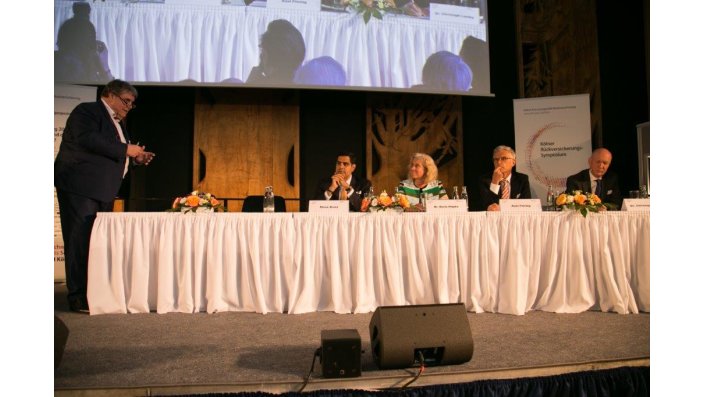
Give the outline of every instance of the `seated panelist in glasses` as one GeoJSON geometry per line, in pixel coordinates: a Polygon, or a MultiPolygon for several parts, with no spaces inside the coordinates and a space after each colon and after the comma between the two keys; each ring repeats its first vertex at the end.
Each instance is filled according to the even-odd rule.
{"type": "Polygon", "coordinates": [[[516,164],[516,153],[511,147],[500,145],[493,150],[493,160],[494,168],[492,172],[481,176],[479,180],[480,196],[482,207],[489,211],[499,211],[499,199],[526,199],[531,198],[530,186],[528,175],[513,171],[513,169],[516,164]]]}
{"type": "Polygon", "coordinates": [[[98,212],[112,211],[114,200],[131,165],[148,165],[152,160],[155,154],[145,150],[144,146],[132,143],[124,121],[127,115],[135,106],[138,91],[129,83],[119,80],[113,80],[103,87],[99,101],[78,104],[71,112],[66,122],[61,144],[54,163],[54,180],[59,206],[61,227],[65,245],[65,263],[69,306],[72,311],[88,312],[87,291],[87,271],[88,249],[92,225],[98,212]]]}

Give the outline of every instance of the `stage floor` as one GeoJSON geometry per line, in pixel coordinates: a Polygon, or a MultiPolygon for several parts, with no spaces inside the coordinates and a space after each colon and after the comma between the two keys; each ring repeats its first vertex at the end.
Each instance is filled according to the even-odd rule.
{"type": "MultiPolygon", "coordinates": [[[[54,375],[55,395],[101,395],[117,396],[187,394],[256,391],[278,393],[299,390],[310,368],[315,350],[320,346],[321,330],[357,329],[362,339],[362,377],[339,379],[323,379],[318,359],[305,391],[343,388],[373,389],[400,387],[416,376],[416,369],[396,370],[379,370],[373,361],[370,349],[369,324],[372,314],[338,314],[327,312],[294,315],[245,313],[149,314],[89,315],[69,312],[65,284],[55,284],[55,313],[69,328],[69,336],[62,360],[54,375]]],[[[474,344],[474,354],[471,361],[461,365],[430,367],[412,386],[468,382],[484,379],[511,379],[626,366],[649,366],[650,317],[648,313],[627,315],[590,311],[579,314],[532,312],[522,316],[487,313],[468,313],[474,344]]]]}

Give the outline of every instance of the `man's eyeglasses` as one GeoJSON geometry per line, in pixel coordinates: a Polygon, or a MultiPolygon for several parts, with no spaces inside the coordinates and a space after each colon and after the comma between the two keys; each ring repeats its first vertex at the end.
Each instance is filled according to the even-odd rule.
{"type": "Polygon", "coordinates": [[[512,160],[515,158],[507,157],[501,157],[497,158],[493,158],[493,161],[497,162],[502,161],[512,160]]]}
{"type": "Polygon", "coordinates": [[[125,99],[117,95],[115,96],[118,97],[124,105],[130,109],[134,109],[136,108],[136,104],[133,103],[132,100],[128,99],[125,99]]]}

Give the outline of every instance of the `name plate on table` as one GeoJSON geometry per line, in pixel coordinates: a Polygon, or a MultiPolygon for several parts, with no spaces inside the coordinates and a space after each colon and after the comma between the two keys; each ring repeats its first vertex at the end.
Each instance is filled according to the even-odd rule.
{"type": "Polygon", "coordinates": [[[623,211],[640,212],[650,212],[650,199],[640,199],[624,198],[621,210],[623,211]]]}
{"type": "Polygon", "coordinates": [[[304,10],[311,11],[320,12],[321,8],[321,0],[267,0],[266,5],[267,8],[282,9],[289,9],[304,10]]]}
{"type": "Polygon", "coordinates": [[[452,5],[435,3],[430,3],[429,14],[429,20],[434,21],[449,22],[467,24],[474,24],[476,25],[481,23],[479,8],[473,7],[456,6],[452,5]]]}
{"type": "Polygon", "coordinates": [[[309,203],[308,213],[349,213],[349,202],[346,200],[310,200],[309,203]]]}
{"type": "Polygon", "coordinates": [[[542,210],[541,203],[540,199],[500,199],[499,205],[502,212],[541,212],[542,210]]]}
{"type": "Polygon", "coordinates": [[[463,213],[467,212],[467,200],[428,200],[426,203],[426,212],[431,213],[463,213]]]}

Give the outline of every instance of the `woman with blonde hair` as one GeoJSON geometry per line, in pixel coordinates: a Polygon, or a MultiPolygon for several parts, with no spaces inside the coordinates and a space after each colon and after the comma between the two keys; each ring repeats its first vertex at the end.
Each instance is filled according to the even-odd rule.
{"type": "Polygon", "coordinates": [[[441,181],[437,179],[438,171],[434,161],[431,156],[421,153],[414,153],[410,158],[408,178],[399,183],[398,192],[406,195],[411,205],[416,207],[420,202],[421,194],[426,194],[426,197],[432,199],[449,199],[441,181]]]}

